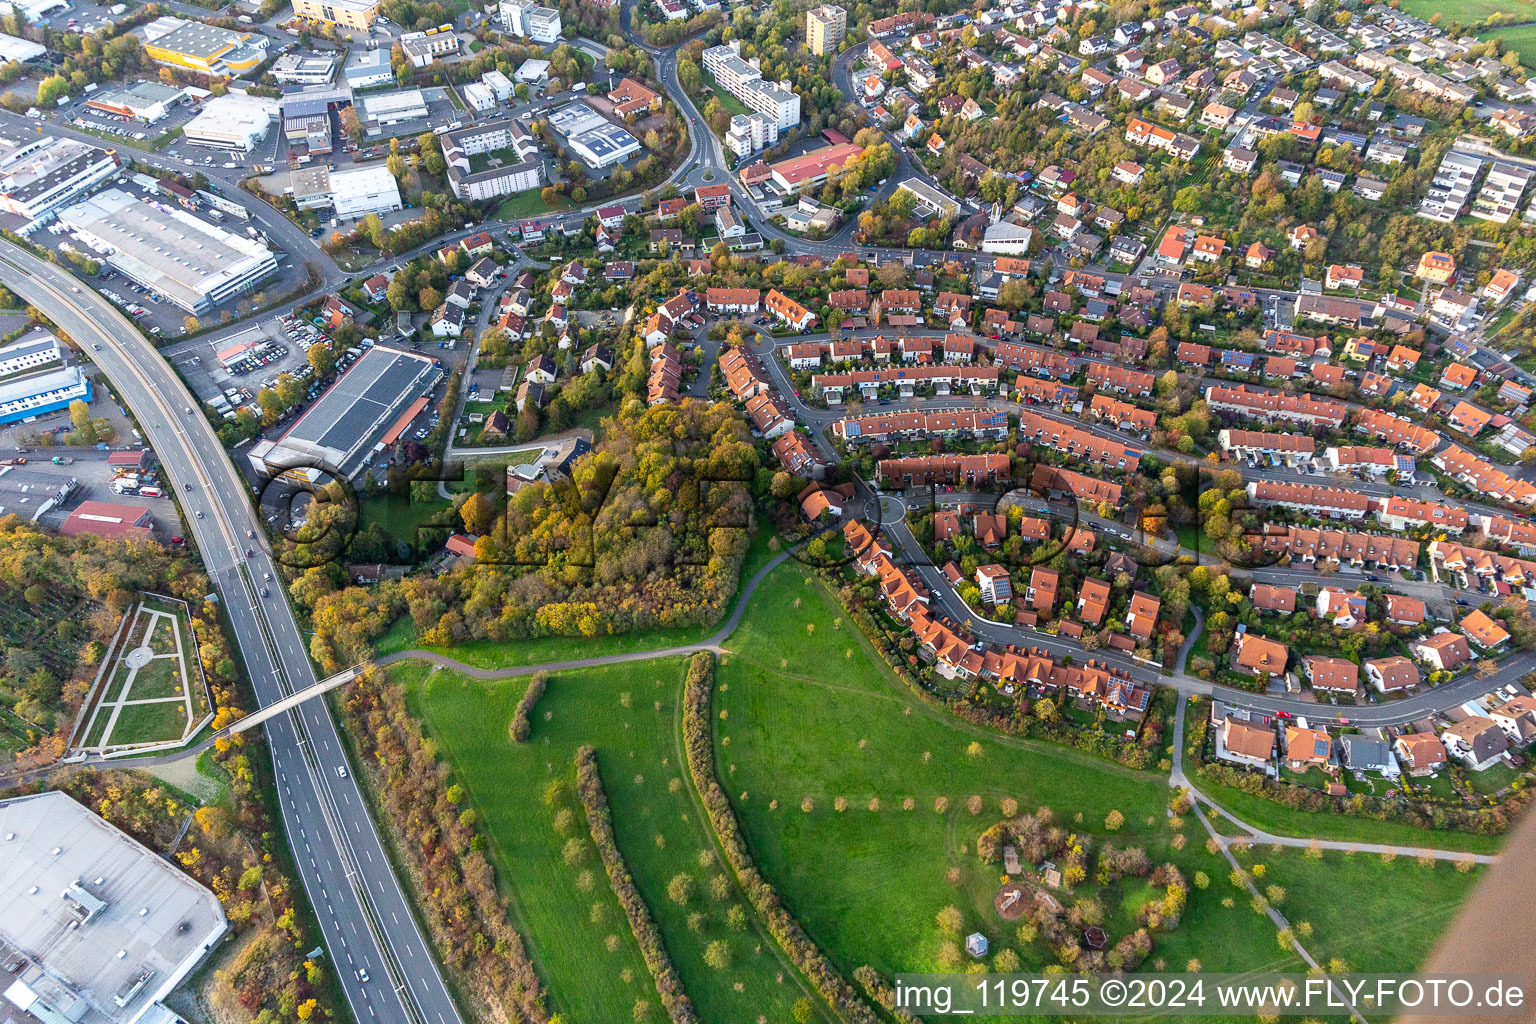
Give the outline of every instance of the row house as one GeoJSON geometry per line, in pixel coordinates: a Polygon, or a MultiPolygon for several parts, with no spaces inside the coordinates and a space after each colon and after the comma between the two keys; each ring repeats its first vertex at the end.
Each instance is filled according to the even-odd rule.
{"type": "Polygon", "coordinates": [[[1310,462],[1315,453],[1316,445],[1315,439],[1308,435],[1271,433],[1238,429],[1222,429],[1218,435],[1218,442],[1222,450],[1231,457],[1256,461],[1261,460],[1293,466],[1305,462],[1310,462]]]}
{"type": "Polygon", "coordinates": [[[896,385],[909,395],[916,385],[932,385],[938,394],[947,394],[956,389],[975,394],[996,392],[999,372],[997,367],[934,365],[895,368],[815,375],[812,379],[812,388],[832,402],[840,401],[847,392],[855,391],[870,397],[877,395],[880,387],[896,385]]]}
{"type": "Polygon", "coordinates": [[[1128,124],[1125,133],[1126,142],[1166,152],[1177,159],[1187,162],[1199,153],[1200,143],[1196,138],[1155,125],[1140,119],[1133,118],[1128,124]]]}
{"type": "Polygon", "coordinates": [[[1420,548],[1419,542],[1409,539],[1376,534],[1288,526],[1267,528],[1262,536],[1260,545],[1265,552],[1277,556],[1288,556],[1292,565],[1326,562],[1359,566],[1371,564],[1393,571],[1417,566],[1420,548]]]}
{"type": "Polygon", "coordinates": [[[1379,438],[1396,447],[1406,448],[1421,454],[1427,454],[1440,445],[1443,439],[1437,433],[1403,417],[1382,410],[1370,409],[1360,409],[1357,414],[1353,426],[1354,431],[1379,438]]]}
{"type": "Polygon", "coordinates": [[[1431,457],[1432,464],[1449,476],[1472,489],[1490,497],[1520,505],[1536,505],[1536,486],[1511,476],[1455,444],[1451,444],[1431,457]]]}
{"type": "Polygon", "coordinates": [[[1139,408],[1127,402],[1102,394],[1095,394],[1090,404],[1089,414],[1097,420],[1110,422],[1120,430],[1134,430],[1149,432],[1156,427],[1156,416],[1153,412],[1139,408]]]}
{"type": "Polygon", "coordinates": [[[1486,515],[1480,517],[1481,523],[1480,528],[1486,537],[1502,545],[1515,548],[1520,555],[1525,556],[1536,554],[1536,525],[1525,520],[1486,515]]]}
{"type": "Polygon", "coordinates": [[[797,330],[806,330],[815,320],[815,316],[803,306],[774,288],[769,291],[764,306],[767,312],[786,325],[797,330]]]}
{"type": "Polygon", "coordinates": [[[744,411],[755,432],[762,437],[772,439],[785,434],[795,429],[795,422],[790,413],[769,393],[761,393],[747,400],[744,406],[744,411]]]}
{"type": "Polygon", "coordinates": [[[1021,343],[999,341],[994,350],[994,360],[1003,368],[1040,377],[1063,379],[1071,378],[1075,373],[1075,367],[1071,358],[1060,352],[1021,343]]]}
{"type": "Polygon", "coordinates": [[[833,424],[832,431],[835,436],[851,444],[923,439],[934,437],[960,437],[997,440],[1007,437],[1008,417],[1004,410],[957,410],[929,413],[916,411],[883,413],[842,419],[833,424]]]}
{"type": "Polygon", "coordinates": [[[1055,380],[1020,375],[1016,378],[1013,388],[1015,400],[1025,405],[1044,405],[1068,409],[1078,401],[1079,391],[1076,386],[1065,384],[1055,380]]]}
{"type": "Polygon", "coordinates": [[[1450,506],[1442,503],[1390,496],[1377,512],[1377,518],[1386,528],[1399,532],[1428,527],[1453,535],[1460,535],[1468,526],[1468,514],[1464,508],[1450,506]]]}
{"type": "Polygon", "coordinates": [[[706,306],[710,313],[720,314],[724,313],[740,315],[755,313],[759,308],[761,301],[761,294],[758,289],[740,288],[709,288],[706,292],[706,306]]]}
{"type": "Polygon", "coordinates": [[[1011,481],[1011,460],[1007,454],[978,454],[974,455],[937,455],[883,460],[877,461],[876,476],[881,485],[899,489],[935,485],[962,485],[970,487],[1011,481]]]}
{"type": "Polygon", "coordinates": [[[1153,392],[1155,380],[1152,374],[1113,364],[1091,361],[1086,364],[1087,382],[1102,390],[1109,390],[1138,397],[1149,397],[1153,392]]]}
{"type": "Polygon", "coordinates": [[[1300,358],[1314,358],[1327,359],[1332,357],[1332,349],[1327,337],[1315,337],[1274,329],[1267,329],[1262,340],[1264,347],[1272,351],[1300,358]]]}
{"type": "Polygon", "coordinates": [[[1348,446],[1329,446],[1324,453],[1324,460],[1333,472],[1348,472],[1375,477],[1381,477],[1395,470],[1397,484],[1411,484],[1416,472],[1416,464],[1412,457],[1398,454],[1391,449],[1378,447],[1348,446]]]}
{"type": "Polygon", "coordinates": [[[651,352],[650,372],[647,383],[648,404],[653,406],[658,404],[677,403],[679,396],[679,387],[682,370],[680,355],[672,345],[664,343],[653,348],[651,352]]]}
{"type": "Polygon", "coordinates": [[[1255,505],[1277,507],[1300,511],[1317,518],[1363,519],[1371,507],[1371,499],[1355,491],[1311,485],[1266,480],[1252,482],[1247,485],[1249,500],[1255,505]]]}
{"type": "Polygon", "coordinates": [[[1319,425],[1337,428],[1343,424],[1347,416],[1347,407],[1341,403],[1317,398],[1310,395],[1260,391],[1252,388],[1211,385],[1206,388],[1205,397],[1209,407],[1218,412],[1228,412],[1269,422],[1292,422],[1314,428],[1319,425]]]}
{"type": "Polygon", "coordinates": [[[1462,545],[1456,542],[1436,540],[1430,543],[1428,551],[1437,580],[1449,575],[1465,588],[1475,580],[1491,587],[1495,582],[1501,582],[1513,588],[1528,586],[1536,579],[1536,562],[1462,545]]]}
{"type": "Polygon", "coordinates": [[[1067,424],[1061,423],[1025,409],[1019,411],[1019,438],[1066,454],[1073,458],[1131,472],[1136,472],[1142,453],[1113,440],[1103,438],[1067,424]]]}
{"type": "Polygon", "coordinates": [[[748,350],[739,346],[724,346],[720,352],[717,363],[729,390],[737,401],[743,402],[770,389],[770,384],[755,356],[748,350]]]}
{"type": "Polygon", "coordinates": [[[1066,469],[1039,463],[1035,467],[1029,486],[1034,493],[1050,492],[1068,494],[1083,502],[1091,504],[1105,503],[1113,507],[1120,507],[1123,495],[1121,485],[1066,469]]]}
{"type": "Polygon", "coordinates": [[[790,345],[784,351],[785,361],[790,368],[796,370],[812,369],[821,366],[825,351],[823,345],[811,343],[790,345]]]}

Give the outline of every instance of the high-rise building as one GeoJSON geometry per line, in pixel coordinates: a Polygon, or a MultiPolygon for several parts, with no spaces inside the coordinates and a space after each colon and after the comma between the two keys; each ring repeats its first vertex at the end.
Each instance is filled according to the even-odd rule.
{"type": "Polygon", "coordinates": [[[846,34],[847,23],[845,10],[837,5],[825,4],[807,12],[807,44],[812,53],[821,56],[834,52],[846,34]]]}
{"type": "Polygon", "coordinates": [[[789,130],[800,122],[800,98],[787,81],[775,83],[763,79],[757,58],[747,61],[740,56],[740,40],[706,49],[702,55],[704,67],[719,84],[751,109],[773,120],[779,131],[789,130]]]}

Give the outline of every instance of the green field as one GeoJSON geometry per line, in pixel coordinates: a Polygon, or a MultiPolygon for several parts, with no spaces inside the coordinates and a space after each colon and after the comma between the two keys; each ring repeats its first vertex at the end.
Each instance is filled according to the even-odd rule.
{"type": "MultiPolygon", "coordinates": [[[[1026,971],[1055,963],[1053,951],[1004,922],[993,908],[1002,865],[982,863],[975,853],[979,833],[1001,818],[1005,799],[1027,812],[1049,806],[1058,826],[1098,846],[1142,847],[1156,863],[1172,862],[1193,885],[1177,930],[1158,933],[1146,969],[1225,971],[1301,970],[1299,958],[1280,950],[1273,927],[1229,881],[1226,860],[1206,850],[1205,835],[1193,815],[1170,821],[1166,775],[1134,770],[1063,747],[1004,735],[969,724],[915,698],[891,675],[822,585],[791,562],[769,574],[721,660],[714,708],[718,769],[756,860],[789,909],[845,975],[868,963],[884,974],[938,969],[942,939],[935,917],[947,905],[961,910],[963,932],[982,931],[997,951],[1015,949],[1026,971]],[[1125,817],[1118,831],[1106,828],[1111,810],[1125,817]]],[[[687,775],[680,743],[681,658],[556,673],[535,710],[531,741],[512,745],[505,732],[526,680],[479,681],[413,662],[391,669],[479,813],[517,924],[534,951],[555,1008],[578,1020],[629,1020],[636,998],[650,1000],[651,1021],[662,1015],[639,952],[603,876],[570,789],[572,755],[582,743],[596,748],[621,853],[661,931],[680,977],[704,1020],[785,1022],[801,988],[732,884],[711,894],[717,848],[687,775]],[[704,947],[721,939],[731,946],[731,965],[721,971],[704,965],[704,947]],[[694,893],[681,905],[668,897],[669,883],[681,873],[692,877],[694,893]],[[725,918],[733,904],[750,913],[738,932],[725,918]],[[573,810],[580,828],[558,831],[561,810],[573,810]],[[554,779],[566,784],[551,800],[547,790],[554,779]],[[597,884],[582,886],[582,870],[592,870],[597,884]],[[570,835],[581,852],[563,856],[570,835]]],[[[1308,922],[1304,943],[1318,959],[1338,958],[1355,971],[1405,971],[1420,965],[1481,872],[1399,858],[1257,848],[1240,852],[1244,866],[1265,865],[1258,884],[1284,887],[1280,908],[1293,923],[1308,922]]],[[[1136,928],[1136,910],[1162,893],[1145,879],[1100,884],[1092,876],[1061,900],[1096,899],[1112,942],[1136,928]]],[[[1424,832],[1330,814],[1327,832],[1403,830],[1422,843],[1424,832]]],[[[1234,799],[1234,812],[1266,825],[1294,812],[1251,797],[1268,815],[1234,799]]],[[[1435,844],[1495,848],[1497,840],[1435,832],[1435,844]]],[[[500,659],[508,652],[484,647],[479,654],[500,659]]]]}
{"type": "Polygon", "coordinates": [[[1387,863],[1378,854],[1326,852],[1320,860],[1311,860],[1294,847],[1278,854],[1268,847],[1255,847],[1241,858],[1245,866],[1266,865],[1260,888],[1277,883],[1287,890],[1280,908],[1294,926],[1305,920],[1312,925],[1314,935],[1302,940],[1320,962],[1337,956],[1353,972],[1395,972],[1422,965],[1483,873],[1480,867],[1461,873],[1453,863],[1440,861],[1425,865],[1412,858],[1399,857],[1387,863]]]}
{"type": "Polygon", "coordinates": [[[788,1021],[792,1002],[802,994],[771,942],[750,927],[736,932],[725,921],[731,905],[744,905],[733,884],[723,899],[711,893],[710,881],[720,875],[707,823],[685,778],[677,724],[684,663],[675,659],[557,674],[536,709],[530,742],[510,744],[506,726],[527,681],[478,682],[416,664],[397,667],[392,676],[409,687],[411,703],[444,750],[484,821],[501,879],[511,891],[517,923],[538,953],[554,1004],[576,1020],[629,1021],[637,997],[651,1002],[650,1022],[662,1020],[661,1007],[589,840],[582,811],[568,793],[551,808],[543,796],[552,778],[571,781],[573,753],[583,744],[593,744],[612,808],[615,833],[631,874],[662,930],[673,962],[705,1020],[748,1021],[765,1012],[773,1021],[788,1021]],[[553,818],[559,809],[573,809],[586,855],[574,868],[566,865],[553,818]],[[731,966],[718,972],[702,962],[706,944],[724,940],[731,948],[731,966]],[[668,897],[669,884],[680,873],[693,877],[695,893],[684,907],[668,897]],[[592,870],[597,884],[584,893],[576,881],[581,870],[592,870]]]}
{"type": "MultiPolygon", "coordinates": [[[[1536,67],[1536,25],[1521,25],[1514,27],[1506,28],[1480,34],[1479,39],[1497,38],[1502,41],[1505,51],[1513,51],[1519,54],[1521,63],[1527,68],[1536,67]]],[[[1532,17],[1536,17],[1536,11],[1532,11],[1532,17]]]]}
{"type": "Polygon", "coordinates": [[[1536,19],[1536,5],[1529,0],[1402,0],[1401,8],[1404,12],[1429,21],[1438,13],[1441,17],[1441,27],[1448,27],[1452,24],[1473,25],[1495,14],[1529,12],[1528,16],[1536,19]]]}
{"type": "MultiPolygon", "coordinates": [[[[719,673],[717,748],[721,772],[763,871],[779,885],[789,907],[846,973],[867,962],[884,972],[934,970],[940,938],[934,916],[948,903],[964,911],[964,931],[981,930],[997,948],[1015,948],[1027,969],[1054,961],[1048,951],[1016,943],[1014,929],[992,910],[1001,865],[983,865],[974,854],[976,836],[999,819],[1001,799],[1014,798],[1025,811],[1048,805],[1062,826],[1101,842],[1107,813],[1119,809],[1127,823],[1112,839],[1116,846],[1142,845],[1155,861],[1173,860],[1190,879],[1197,870],[1220,879],[1228,870],[1207,850],[1193,816],[1181,823],[1189,843],[1176,853],[1166,817],[1167,780],[1054,745],[1000,736],[916,701],[876,662],[874,653],[818,584],[807,585],[795,565],[776,570],[732,641],[719,673]],[[981,797],[983,811],[973,816],[966,805],[972,795],[981,797]],[[835,810],[837,797],[848,800],[846,811],[835,810]]],[[[1179,930],[1157,936],[1152,958],[1180,970],[1193,957],[1207,970],[1294,969],[1300,962],[1278,951],[1272,926],[1241,903],[1227,909],[1213,893],[1194,892],[1179,930]]],[[[1152,893],[1146,881],[1129,880],[1092,891],[1105,907],[1112,941],[1132,929],[1131,914],[1152,893]]]]}

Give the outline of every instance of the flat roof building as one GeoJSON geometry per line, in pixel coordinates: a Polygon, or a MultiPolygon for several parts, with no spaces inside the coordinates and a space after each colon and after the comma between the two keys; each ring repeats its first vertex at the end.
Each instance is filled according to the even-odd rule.
{"type": "Polygon", "coordinates": [[[830,4],[825,4],[807,12],[807,48],[820,57],[834,52],[845,36],[847,25],[846,11],[841,7],[830,4]]]}
{"type": "Polygon", "coordinates": [[[527,127],[515,119],[503,119],[446,133],[439,139],[447,165],[447,175],[450,187],[457,198],[482,201],[538,187],[543,182],[543,165],[536,142],[527,127]],[[509,150],[518,156],[517,161],[502,161],[490,154],[509,150]]]}
{"type": "Polygon", "coordinates": [[[432,357],[376,345],[368,349],[279,439],[259,441],[248,453],[249,462],[261,474],[275,476],[291,471],[324,469],[351,478],[364,469],[375,453],[394,443],[416,415],[426,406],[427,398],[444,373],[432,357]]]}
{"type": "Polygon", "coordinates": [[[618,125],[607,123],[597,127],[567,138],[567,147],[590,166],[598,169],[622,162],[642,150],[641,144],[629,131],[618,125]]]}
{"type": "Polygon", "coordinates": [[[167,861],[62,792],[52,791],[0,801],[0,937],[11,972],[4,998],[29,1019],[49,1024],[66,1020],[74,1024],[136,1024],[196,968],[229,927],[215,895],[167,861]]]}
{"type": "Polygon", "coordinates": [[[339,59],[333,54],[284,54],[276,60],[270,70],[275,80],[282,84],[317,85],[328,85],[335,77],[339,59]]]}
{"type": "Polygon", "coordinates": [[[458,54],[460,49],[459,39],[450,25],[445,24],[440,26],[422,31],[406,33],[399,37],[398,44],[414,67],[425,67],[439,57],[458,54]]]}
{"type": "Polygon", "coordinates": [[[0,60],[24,63],[42,56],[47,52],[45,47],[40,44],[8,34],[0,33],[0,60]]]}
{"type": "Polygon", "coordinates": [[[216,26],[174,17],[162,17],[144,26],[144,50],[149,57],[159,63],[191,69],[214,75],[237,75],[253,70],[266,59],[269,40],[265,36],[248,32],[238,32],[216,26]]]}
{"type": "Polygon", "coordinates": [[[366,133],[370,136],[380,136],[390,128],[413,121],[425,119],[428,115],[428,109],[421,90],[412,89],[379,94],[360,98],[366,133]]]}
{"type": "Polygon", "coordinates": [[[337,219],[350,219],[362,217],[370,213],[383,213],[403,208],[403,204],[397,181],[383,163],[341,169],[330,173],[329,180],[332,203],[337,219]]]}
{"type": "Polygon", "coordinates": [[[75,140],[46,135],[17,142],[0,138],[0,209],[29,218],[35,218],[84,194],[117,172],[120,165],[116,152],[75,140]]]}
{"type": "Polygon", "coordinates": [[[86,100],[87,107],[123,117],[132,117],[151,124],[163,119],[175,106],[190,98],[185,89],[149,81],[140,81],[124,86],[107,88],[90,95],[86,100]]]}
{"type": "Polygon", "coordinates": [[[352,59],[343,70],[343,77],[347,86],[354,90],[370,88],[392,83],[395,79],[389,61],[389,53],[382,48],[353,55],[352,59]]]}
{"type": "Polygon", "coordinates": [[[276,256],[261,243],[202,221],[185,210],[152,200],[139,200],[115,187],[60,211],[59,222],[73,231],[80,241],[105,258],[112,267],[146,288],[153,290],[189,313],[200,314],[253,288],[277,271],[276,256]]]}
{"type": "Polygon", "coordinates": [[[245,154],[254,149],[266,136],[280,109],[278,100],[248,96],[234,92],[209,99],[199,114],[183,127],[183,136],[190,144],[245,154]]]}
{"type": "Polygon", "coordinates": [[[75,400],[91,401],[92,383],[77,365],[66,365],[64,350],[54,335],[38,328],[11,344],[0,348],[0,425],[23,421],[66,408],[75,400]]]}
{"type": "Polygon", "coordinates": [[[318,21],[366,32],[378,17],[381,0],[294,0],[293,6],[295,15],[314,21],[318,21]]]}

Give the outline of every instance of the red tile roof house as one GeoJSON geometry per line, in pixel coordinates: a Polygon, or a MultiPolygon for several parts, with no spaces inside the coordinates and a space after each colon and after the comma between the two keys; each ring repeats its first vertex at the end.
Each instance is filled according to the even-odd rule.
{"type": "Polygon", "coordinates": [[[1378,692],[1385,693],[1405,690],[1419,684],[1421,679],[1418,667],[1408,658],[1399,655],[1383,658],[1364,661],[1364,667],[1367,680],[1378,692]]]}
{"type": "Polygon", "coordinates": [[[1311,655],[1304,658],[1305,671],[1315,691],[1353,695],[1359,690],[1359,668],[1355,663],[1342,658],[1316,655],[1311,655]]]}
{"type": "Polygon", "coordinates": [[[1437,670],[1444,671],[1451,671],[1471,661],[1471,652],[1466,638],[1459,633],[1442,632],[1419,640],[1410,645],[1411,653],[1437,670]]]}
{"type": "Polygon", "coordinates": [[[1433,733],[1414,733],[1399,735],[1394,743],[1393,748],[1400,762],[1411,776],[1420,776],[1433,773],[1447,763],[1447,754],[1444,744],[1433,733]]]}

